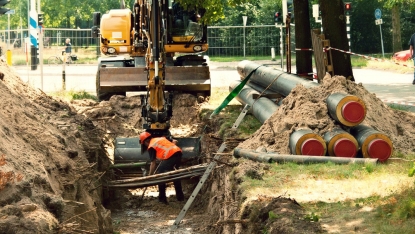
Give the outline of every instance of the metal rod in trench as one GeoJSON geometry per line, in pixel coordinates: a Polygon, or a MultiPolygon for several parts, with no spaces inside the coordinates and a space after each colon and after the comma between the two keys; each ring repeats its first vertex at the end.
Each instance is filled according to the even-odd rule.
{"type": "MultiPolygon", "coordinates": [[[[210,174],[212,170],[216,167],[217,163],[217,162],[220,158],[221,154],[216,154],[216,155],[213,160],[208,166],[205,172],[200,180],[198,184],[192,193],[190,197],[181,211],[176,219],[173,224],[172,229],[177,229],[181,221],[184,217],[187,211],[190,207],[200,190],[210,174]]],[[[232,129],[234,129],[238,128],[243,119],[250,107],[249,105],[245,105],[244,109],[242,111],[236,120],[232,127],[232,129]]],[[[217,152],[218,153],[222,153],[226,148],[226,144],[224,141],[219,148],[217,152]]]]}

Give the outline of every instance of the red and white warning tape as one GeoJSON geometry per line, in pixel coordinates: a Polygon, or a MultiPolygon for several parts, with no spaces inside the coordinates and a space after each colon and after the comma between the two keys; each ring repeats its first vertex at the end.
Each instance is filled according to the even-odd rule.
{"type": "Polygon", "coordinates": [[[411,68],[415,68],[414,66],[409,66],[406,64],[399,63],[397,62],[393,62],[389,60],[381,59],[368,56],[355,53],[348,51],[346,51],[331,47],[326,48],[329,50],[331,50],[330,49],[338,51],[345,53],[362,57],[366,59],[378,61],[392,63],[398,65],[407,67],[411,68]]]}
{"type": "MultiPolygon", "coordinates": [[[[415,68],[415,66],[409,66],[409,65],[396,62],[393,62],[389,60],[381,59],[368,56],[351,52],[331,47],[326,47],[328,48],[323,48],[324,52],[326,52],[329,50],[334,50],[342,52],[348,54],[359,56],[369,60],[373,60],[377,61],[393,63],[394,64],[411,68],[415,68]]],[[[305,48],[297,48],[294,50],[299,51],[313,51],[313,49],[305,48]]]]}

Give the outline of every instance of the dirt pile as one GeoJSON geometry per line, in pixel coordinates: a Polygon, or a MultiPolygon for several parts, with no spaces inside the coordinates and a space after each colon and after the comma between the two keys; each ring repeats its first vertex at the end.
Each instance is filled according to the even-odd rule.
{"type": "Polygon", "coordinates": [[[110,213],[101,205],[100,196],[101,192],[100,179],[109,163],[105,154],[101,149],[99,133],[90,120],[76,113],[75,109],[63,101],[55,100],[39,90],[35,90],[22,82],[4,62],[0,60],[0,91],[2,98],[0,106],[0,233],[43,233],[70,232],[75,230],[96,233],[106,233],[112,230],[110,213]]]}
{"type": "Polygon", "coordinates": [[[257,150],[260,147],[264,147],[269,152],[274,152],[284,154],[290,154],[289,143],[289,138],[290,134],[298,129],[305,128],[310,128],[314,132],[321,135],[338,127],[348,130],[348,128],[334,121],[329,115],[325,101],[328,96],[333,93],[341,93],[354,95],[362,99],[366,106],[367,110],[365,119],[361,124],[369,126],[387,135],[393,141],[394,152],[410,153],[415,151],[415,126],[414,115],[415,114],[393,109],[385,104],[374,94],[368,92],[361,84],[357,84],[340,76],[331,77],[329,75],[324,78],[323,82],[320,86],[308,89],[301,85],[296,86],[287,97],[284,98],[282,104],[274,114],[264,123],[262,127],[247,140],[239,145],[240,148],[257,150]]]}

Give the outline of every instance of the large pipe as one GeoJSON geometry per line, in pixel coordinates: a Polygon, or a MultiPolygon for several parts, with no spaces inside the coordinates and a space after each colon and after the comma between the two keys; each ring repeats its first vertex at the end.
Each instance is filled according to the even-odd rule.
{"type": "Polygon", "coordinates": [[[327,145],[328,156],[347,157],[356,157],[358,149],[358,143],[356,139],[350,134],[342,129],[338,128],[337,128],[325,133],[323,137],[327,145]]]}
{"type": "Polygon", "coordinates": [[[364,119],[366,115],[366,108],[364,102],[359,98],[355,96],[341,93],[334,93],[327,97],[326,102],[330,116],[337,121],[346,126],[350,127],[355,126],[361,123],[364,119]]]}
{"type": "Polygon", "coordinates": [[[354,163],[359,164],[376,164],[379,159],[373,158],[355,158],[339,157],[317,156],[292,155],[269,153],[256,152],[252,150],[237,148],[235,148],[233,152],[235,158],[241,157],[249,159],[255,161],[271,163],[274,162],[282,163],[286,162],[305,163],[303,164],[316,163],[323,163],[332,162],[338,164],[350,164],[354,163]]]}
{"type": "MultiPolygon", "coordinates": [[[[290,145],[291,153],[298,155],[318,155],[322,156],[326,154],[326,145],[322,137],[317,134],[313,133],[310,129],[303,129],[295,131],[291,134],[290,139],[290,145]]],[[[267,98],[261,97],[255,100],[253,97],[254,94],[259,94],[257,91],[251,88],[247,85],[245,85],[236,98],[239,101],[243,104],[249,104],[252,108],[252,112],[255,117],[263,124],[267,119],[271,117],[274,112],[278,109],[278,105],[273,102],[267,98]]],[[[230,84],[229,89],[232,90],[241,83],[239,81],[235,81],[230,84]]]]}
{"type": "MultiPolygon", "coordinates": [[[[358,150],[358,143],[352,135],[345,131],[339,128],[337,128],[324,134],[323,138],[326,143],[329,156],[348,157],[355,157],[358,150]]],[[[236,98],[240,102],[244,105],[249,104],[252,108],[253,115],[262,123],[263,123],[278,109],[278,105],[271,101],[267,98],[262,97],[257,99],[257,102],[252,96],[256,94],[259,95],[259,92],[251,87],[252,84],[247,84],[241,91],[236,98]]],[[[230,84],[229,89],[232,90],[240,84],[240,81],[235,81],[230,84]]],[[[311,144],[308,140],[304,147],[307,147],[307,144],[311,144]]],[[[296,133],[292,135],[294,137],[300,133],[296,133]]],[[[323,144],[317,143],[317,146],[321,146],[323,144]]],[[[292,153],[297,153],[292,148],[292,153]]],[[[298,142],[297,138],[297,144],[303,144],[298,142]]],[[[297,146],[301,149],[303,147],[297,146]]]]}
{"type": "MultiPolygon", "coordinates": [[[[150,159],[147,150],[141,155],[141,145],[139,142],[139,138],[135,137],[127,138],[122,138],[120,137],[115,139],[114,146],[114,164],[126,164],[142,162],[146,162],[150,159]]],[[[193,138],[174,138],[178,141],[177,144],[182,150],[183,155],[181,159],[187,159],[196,158],[200,156],[201,148],[200,138],[195,137],[193,138]]]]}
{"type": "Polygon", "coordinates": [[[311,129],[300,129],[292,133],[291,133],[289,141],[289,147],[292,154],[297,155],[323,156],[326,155],[327,149],[326,143],[322,137],[315,133],[313,133],[311,129]]]}
{"type": "MultiPolygon", "coordinates": [[[[274,69],[270,67],[263,66],[259,67],[261,65],[245,60],[238,64],[237,70],[242,80],[253,70],[257,69],[251,76],[250,81],[285,96],[289,95],[292,89],[299,84],[300,84],[307,88],[319,87],[319,84],[309,80],[299,77],[295,75],[286,73],[282,71],[274,69]]],[[[349,127],[358,125],[363,121],[366,114],[366,108],[363,101],[357,97],[350,95],[338,93],[329,96],[326,102],[332,118],[344,125],[349,127]]]]}
{"type": "MultiPolygon", "coordinates": [[[[267,98],[263,97],[257,98],[259,99],[254,99],[253,96],[255,94],[259,95],[260,93],[253,89],[248,85],[245,85],[238,95],[237,95],[236,99],[244,105],[248,104],[249,105],[251,106],[253,115],[262,123],[264,123],[278,108],[278,104],[277,106],[274,102],[267,98]]],[[[241,82],[239,81],[233,81],[229,86],[230,91],[231,91],[237,87],[241,82]]]]}
{"type": "Polygon", "coordinates": [[[350,133],[355,137],[359,144],[361,151],[363,157],[368,158],[377,158],[381,162],[386,161],[391,155],[393,151],[393,145],[391,140],[384,134],[368,126],[363,125],[359,125],[350,129],[350,133]]]}
{"type": "Polygon", "coordinates": [[[257,69],[251,76],[250,81],[258,84],[263,87],[269,87],[273,91],[281,94],[284,96],[288,96],[292,89],[299,84],[301,84],[307,88],[317,87],[319,84],[312,81],[301,78],[292,74],[289,74],[282,71],[276,70],[270,67],[263,66],[259,67],[261,65],[245,60],[240,62],[237,66],[237,70],[242,80],[252,71],[257,68],[257,69]]]}

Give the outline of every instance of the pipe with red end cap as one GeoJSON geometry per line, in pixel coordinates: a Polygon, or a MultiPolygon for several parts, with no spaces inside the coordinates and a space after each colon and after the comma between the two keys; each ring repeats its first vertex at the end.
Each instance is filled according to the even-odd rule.
{"type": "MultiPolygon", "coordinates": [[[[317,87],[321,84],[297,76],[293,74],[289,74],[271,67],[261,66],[250,61],[245,60],[238,63],[237,70],[242,80],[244,80],[250,73],[251,76],[248,84],[254,83],[256,85],[263,87],[267,87],[267,90],[278,93],[284,96],[288,96],[294,87],[300,84],[307,88],[312,88],[317,87]],[[255,70],[256,71],[251,74],[251,72],[255,70]]],[[[364,102],[359,98],[355,96],[341,93],[335,93],[327,97],[326,101],[331,117],[342,124],[348,127],[356,126],[362,122],[366,115],[366,108],[364,102]]]]}
{"type": "Polygon", "coordinates": [[[351,127],[358,125],[365,119],[366,113],[366,107],[363,101],[359,98],[355,96],[341,93],[332,93],[326,100],[326,102],[330,116],[335,120],[346,126],[351,127]]]}
{"type": "Polygon", "coordinates": [[[292,154],[299,155],[322,156],[326,155],[327,149],[326,144],[324,140],[320,135],[313,133],[311,129],[301,129],[294,132],[290,135],[289,144],[290,149],[292,154]]]}
{"type": "Polygon", "coordinates": [[[356,157],[358,149],[358,143],[356,139],[350,134],[342,129],[338,128],[337,128],[325,133],[323,137],[327,145],[327,149],[328,153],[329,156],[344,157],[348,157],[352,158],[356,157]]]}
{"type": "Polygon", "coordinates": [[[393,151],[393,144],[389,137],[382,133],[368,126],[363,125],[359,125],[350,129],[350,133],[355,137],[358,142],[363,157],[368,158],[377,158],[380,162],[384,162],[392,155],[393,151]]]}

